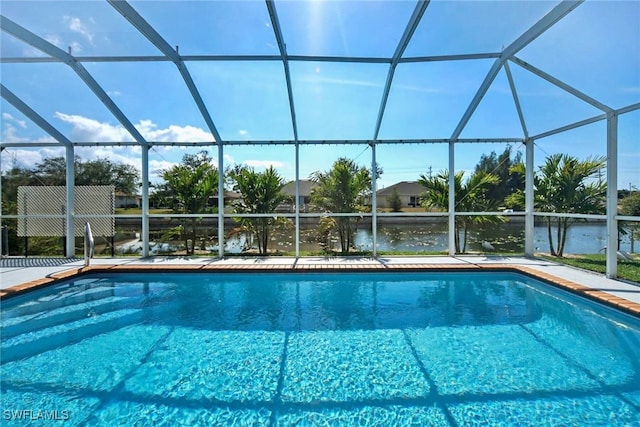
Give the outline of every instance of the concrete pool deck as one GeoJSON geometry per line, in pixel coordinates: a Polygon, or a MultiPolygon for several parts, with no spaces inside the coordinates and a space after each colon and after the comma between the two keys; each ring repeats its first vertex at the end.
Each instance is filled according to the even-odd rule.
{"type": "Polygon", "coordinates": [[[145,258],[96,258],[91,260],[91,265],[85,268],[83,259],[43,258],[4,258],[0,260],[0,298],[8,297],[31,289],[90,272],[145,271],[286,271],[347,271],[399,271],[416,270],[420,271],[439,270],[444,271],[467,270],[514,270],[544,280],[556,286],[615,307],[640,317],[640,285],[619,280],[608,279],[601,274],[587,271],[541,259],[518,257],[490,256],[432,256],[426,257],[396,256],[381,256],[376,258],[354,257],[235,257],[221,259],[210,257],[156,257],[145,258]]]}

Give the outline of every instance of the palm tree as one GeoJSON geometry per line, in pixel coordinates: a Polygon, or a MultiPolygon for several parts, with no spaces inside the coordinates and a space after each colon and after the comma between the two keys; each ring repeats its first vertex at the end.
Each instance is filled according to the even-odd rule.
{"type": "MultiPolygon", "coordinates": [[[[583,161],[567,154],[558,153],[549,156],[534,177],[534,199],[535,209],[542,212],[561,213],[601,214],[605,212],[606,181],[594,180],[597,175],[606,165],[606,159],[602,157],[590,157],[583,161]]],[[[567,239],[567,232],[571,224],[578,220],[567,217],[546,217],[550,252],[552,256],[562,257],[567,239]],[[552,227],[556,227],[556,243],[554,247],[552,227]]],[[[519,190],[509,197],[516,204],[524,206],[524,192],[519,190]]],[[[524,175],[524,165],[520,164],[515,168],[524,175]]]]}
{"type": "MultiPolygon", "coordinates": [[[[286,200],[287,196],[281,191],[285,184],[284,180],[272,166],[261,173],[257,172],[252,168],[242,168],[235,171],[232,175],[236,189],[243,195],[242,200],[235,204],[235,213],[249,213],[258,214],[273,213],[279,204],[286,200]]],[[[258,243],[259,254],[266,254],[271,230],[281,221],[276,217],[243,218],[236,219],[241,225],[242,230],[250,232],[256,236],[258,243]]]]}
{"type": "MultiPolygon", "coordinates": [[[[488,197],[488,191],[500,182],[496,175],[482,171],[472,174],[467,181],[463,183],[464,171],[459,171],[454,177],[455,210],[464,212],[479,211],[488,211],[495,210],[497,201],[488,197]]],[[[421,205],[426,208],[435,208],[448,211],[449,203],[449,172],[445,170],[432,177],[421,175],[418,181],[427,191],[421,195],[421,205]]],[[[470,226],[474,224],[505,221],[503,217],[496,216],[456,216],[455,223],[455,249],[457,253],[466,252],[467,237],[470,226]],[[462,231],[462,242],[460,242],[460,235],[462,231]]]]}
{"type": "MultiPolygon", "coordinates": [[[[309,178],[318,185],[311,191],[311,202],[324,211],[336,213],[346,213],[370,211],[370,206],[365,206],[367,198],[371,195],[371,186],[372,178],[369,169],[357,165],[352,159],[340,158],[334,162],[331,170],[324,172],[316,171],[309,178]]],[[[353,217],[340,217],[335,218],[335,226],[338,232],[342,253],[348,253],[353,244],[355,230],[353,217]]],[[[379,170],[375,172],[379,175],[383,172],[379,170]]]]}
{"type": "MultiPolygon", "coordinates": [[[[196,155],[185,155],[181,164],[175,165],[168,169],[162,171],[162,176],[166,183],[166,187],[174,197],[172,209],[175,213],[188,214],[203,213],[208,210],[215,211],[215,209],[207,208],[209,198],[217,194],[218,186],[218,173],[206,151],[202,151],[196,155]]],[[[184,242],[187,255],[194,254],[196,239],[196,225],[199,220],[198,218],[190,218],[186,221],[191,225],[191,235],[184,233],[184,242]]]]}

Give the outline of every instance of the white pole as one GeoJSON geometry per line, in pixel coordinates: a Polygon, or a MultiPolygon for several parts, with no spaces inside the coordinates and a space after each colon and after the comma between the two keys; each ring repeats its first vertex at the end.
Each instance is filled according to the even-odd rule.
{"type": "Polygon", "coordinates": [[[448,218],[449,255],[454,257],[456,253],[455,242],[455,235],[456,231],[455,226],[455,142],[452,140],[449,141],[449,195],[448,218]]]}
{"type": "Polygon", "coordinates": [[[300,244],[299,246],[300,238],[300,192],[299,183],[300,179],[299,174],[299,143],[296,139],[295,146],[295,199],[294,203],[295,207],[295,256],[296,258],[300,256],[300,244]]]}
{"type": "Polygon", "coordinates": [[[75,197],[75,176],[74,153],[74,149],[72,145],[66,145],[66,211],[65,227],[66,227],[65,257],[75,257],[75,197]]]}
{"type": "Polygon", "coordinates": [[[535,228],[534,205],[534,140],[528,138],[525,142],[526,146],[525,163],[525,256],[534,257],[534,242],[535,228]]]}
{"type": "Polygon", "coordinates": [[[218,217],[218,256],[221,260],[224,256],[224,249],[225,245],[224,232],[225,223],[224,218],[224,172],[223,145],[221,141],[218,141],[218,217]]]}
{"type": "Polygon", "coordinates": [[[616,218],[617,212],[617,171],[618,167],[617,156],[617,145],[618,117],[615,111],[607,114],[607,209],[607,240],[606,263],[606,276],[609,278],[616,278],[617,274],[617,257],[618,237],[617,222],[616,218]]]}
{"type": "Polygon", "coordinates": [[[150,238],[149,233],[149,160],[149,145],[142,145],[141,150],[141,170],[142,192],[142,216],[141,220],[142,256],[147,258],[149,255],[150,238]]]}
{"type": "Polygon", "coordinates": [[[374,258],[377,257],[377,172],[376,149],[376,144],[371,141],[370,145],[372,149],[372,242],[373,246],[372,255],[374,258]]]}

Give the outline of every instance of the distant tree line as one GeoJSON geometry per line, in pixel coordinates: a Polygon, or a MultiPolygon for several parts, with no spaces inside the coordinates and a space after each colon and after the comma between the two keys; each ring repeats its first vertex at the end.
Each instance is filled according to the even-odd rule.
{"type": "MultiPolygon", "coordinates": [[[[311,193],[311,202],[316,210],[327,214],[318,223],[318,241],[328,252],[333,250],[334,233],[341,253],[347,253],[355,248],[354,239],[358,217],[330,215],[334,213],[362,213],[371,211],[372,181],[371,169],[360,165],[348,158],[338,158],[328,170],[313,172],[309,178],[316,184],[311,193]]],[[[595,157],[581,160],[565,154],[553,154],[534,173],[534,209],[541,212],[604,214],[605,208],[606,182],[597,179],[606,164],[604,157],[595,157]]],[[[509,145],[501,154],[492,153],[482,155],[473,172],[467,176],[461,171],[454,174],[455,211],[460,212],[493,212],[504,209],[523,210],[525,173],[520,153],[513,154],[509,145]]],[[[238,227],[233,231],[246,233],[256,243],[259,254],[266,254],[275,228],[290,226],[290,220],[272,215],[279,205],[288,200],[282,191],[286,182],[273,167],[259,173],[249,166],[235,165],[224,170],[225,189],[236,191],[243,196],[232,204],[233,212],[244,215],[236,217],[238,227]],[[243,214],[259,214],[253,218],[243,214]]],[[[218,205],[212,202],[218,195],[219,175],[216,164],[206,150],[195,154],[184,155],[180,163],[161,171],[162,181],[152,187],[151,198],[155,204],[167,207],[177,214],[217,213],[218,205]]],[[[66,163],[63,157],[52,157],[44,160],[31,169],[13,166],[2,176],[2,214],[17,214],[17,187],[31,185],[66,185],[66,163]]],[[[117,192],[129,195],[136,194],[140,186],[140,176],[133,166],[104,159],[85,161],[75,157],[75,185],[114,185],[117,192]]],[[[449,210],[449,171],[445,170],[433,175],[420,174],[418,181],[425,189],[421,197],[421,206],[426,209],[449,210]]],[[[468,232],[477,224],[504,222],[506,217],[498,215],[458,215],[455,221],[455,251],[466,253],[468,232]]],[[[563,257],[568,228],[576,219],[546,216],[550,254],[563,257]]],[[[187,254],[194,254],[197,247],[197,225],[202,220],[195,215],[180,219],[181,226],[168,232],[181,236],[187,254]]],[[[640,215],[640,192],[632,192],[620,202],[622,215],[640,215]]],[[[400,200],[397,193],[389,198],[390,205],[400,212],[400,200]]],[[[14,229],[11,247],[19,248],[21,243],[16,241],[14,229]]],[[[15,221],[3,221],[4,225],[15,228],[15,221]]],[[[383,173],[380,169],[375,171],[377,178],[383,173]]]]}
{"type": "MultiPolygon", "coordinates": [[[[17,200],[18,186],[66,186],[66,162],[64,157],[52,157],[43,160],[32,168],[27,168],[14,164],[2,174],[2,215],[15,215],[18,211],[17,200]]],[[[135,195],[140,185],[140,178],[137,169],[131,165],[113,162],[109,159],[103,158],[92,160],[83,160],[76,156],[74,160],[75,173],[74,178],[76,186],[114,185],[116,192],[128,195],[135,195]]],[[[46,255],[54,255],[60,246],[58,239],[47,237],[31,238],[29,248],[35,253],[46,255]]],[[[7,228],[9,244],[12,253],[18,254],[24,252],[24,241],[17,237],[17,220],[3,220],[2,225],[7,228]]]]}

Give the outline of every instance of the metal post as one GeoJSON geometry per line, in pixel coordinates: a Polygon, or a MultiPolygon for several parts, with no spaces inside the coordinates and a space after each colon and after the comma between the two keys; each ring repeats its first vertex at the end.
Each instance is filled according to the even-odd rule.
{"type": "Polygon", "coordinates": [[[219,245],[218,256],[221,260],[224,256],[224,247],[225,243],[224,238],[224,229],[225,225],[224,218],[224,172],[223,145],[221,141],[218,141],[218,191],[218,247],[219,245]]]}
{"type": "Polygon", "coordinates": [[[75,257],[75,174],[74,149],[72,145],[66,145],[66,218],[65,222],[66,232],[66,237],[65,256],[70,257],[75,257]]]}
{"type": "Polygon", "coordinates": [[[90,260],[94,255],[94,240],[92,234],[91,228],[89,222],[86,221],[84,231],[84,266],[86,267],[90,265],[90,260]]]}
{"type": "Polygon", "coordinates": [[[141,229],[142,247],[142,257],[149,257],[150,238],[149,219],[149,146],[145,144],[141,146],[141,169],[142,191],[142,201],[141,199],[142,207],[141,229]]]}
{"type": "Polygon", "coordinates": [[[299,143],[297,140],[295,143],[295,200],[294,205],[295,203],[295,256],[296,258],[300,256],[300,193],[299,183],[300,179],[299,172],[299,143]]]}
{"type": "Polygon", "coordinates": [[[534,205],[534,140],[528,139],[524,141],[526,146],[525,165],[525,256],[534,257],[534,242],[535,228],[534,205]]]}
{"type": "Polygon", "coordinates": [[[607,169],[606,173],[607,177],[607,240],[606,263],[606,276],[609,278],[616,278],[617,274],[617,258],[618,238],[617,221],[616,217],[617,213],[617,174],[618,168],[617,155],[617,145],[618,117],[615,112],[607,113],[607,169]]]}
{"type": "Polygon", "coordinates": [[[455,144],[454,140],[449,140],[449,193],[448,218],[449,255],[454,257],[456,253],[455,242],[456,234],[455,221],[455,144]]]}
{"type": "Polygon", "coordinates": [[[6,231],[6,226],[2,226],[2,201],[3,203],[2,194],[2,154],[4,150],[4,147],[0,147],[0,230],[2,230],[2,244],[0,254],[0,256],[8,255],[8,246],[7,244],[5,253],[5,235],[7,235],[6,231]]]}
{"type": "Polygon", "coordinates": [[[374,258],[377,257],[377,172],[376,149],[376,145],[374,142],[370,142],[369,144],[372,150],[372,224],[371,222],[372,230],[372,242],[373,246],[372,255],[374,258]]]}

